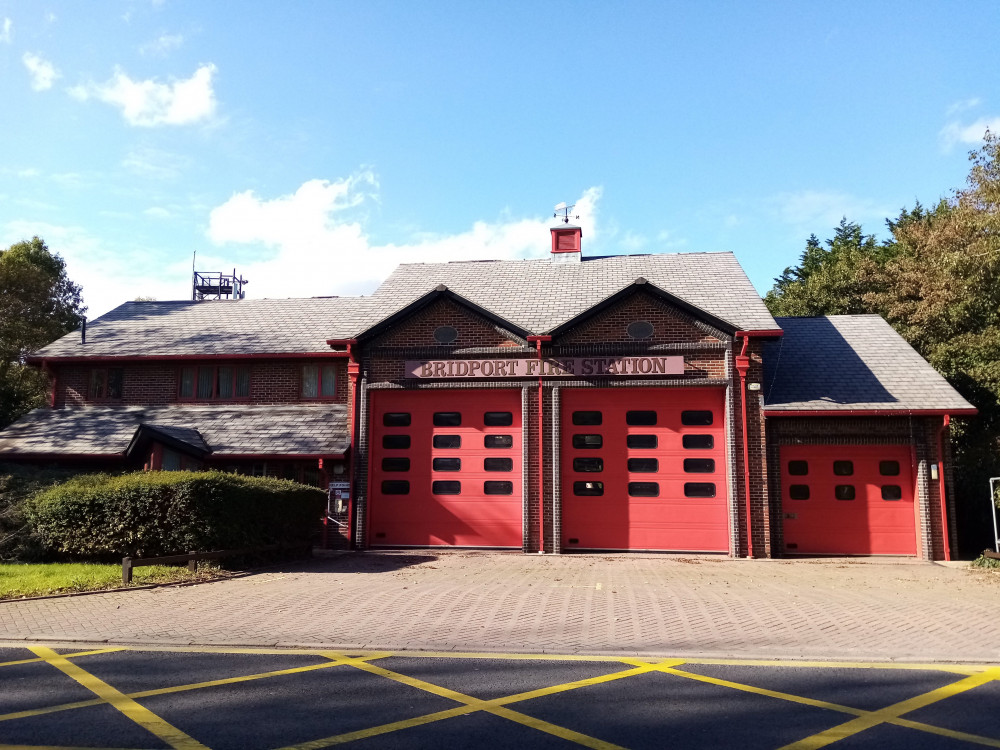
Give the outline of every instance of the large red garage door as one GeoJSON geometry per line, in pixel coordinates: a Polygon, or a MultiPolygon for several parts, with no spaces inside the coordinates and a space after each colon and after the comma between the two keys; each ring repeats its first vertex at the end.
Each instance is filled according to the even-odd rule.
{"type": "Polygon", "coordinates": [[[445,545],[488,547],[522,547],[522,455],[520,390],[470,390],[380,391],[372,394],[369,484],[370,489],[369,544],[373,546],[422,546],[445,545]]]}
{"type": "Polygon", "coordinates": [[[729,550],[724,395],[722,389],[566,389],[562,389],[561,428],[561,452],[562,544],[564,549],[615,549],[725,552],[729,550]]]}
{"type": "Polygon", "coordinates": [[[789,446],[781,448],[781,465],[785,550],[793,553],[866,555],[916,555],[913,479],[909,448],[897,446],[825,446],[789,446]]]}

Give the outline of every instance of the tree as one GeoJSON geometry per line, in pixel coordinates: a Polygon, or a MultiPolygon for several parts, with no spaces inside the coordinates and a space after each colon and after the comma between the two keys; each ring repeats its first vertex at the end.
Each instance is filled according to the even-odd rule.
{"type": "Polygon", "coordinates": [[[872,275],[873,269],[893,253],[892,248],[877,243],[873,235],[865,235],[860,225],[849,221],[844,217],[835,229],[834,237],[826,241],[827,248],[823,248],[815,234],[810,236],[797,268],[786,268],[780,277],[776,277],[774,287],[764,299],[773,315],[806,316],[867,312],[864,296],[875,291],[878,277],[872,275]]]}
{"type": "Polygon", "coordinates": [[[86,310],[82,303],[81,288],[67,277],[64,260],[57,254],[53,254],[42,240],[36,236],[31,241],[19,242],[0,252],[0,428],[5,427],[24,413],[43,402],[46,382],[43,375],[25,364],[27,355],[78,327],[86,310]]]}

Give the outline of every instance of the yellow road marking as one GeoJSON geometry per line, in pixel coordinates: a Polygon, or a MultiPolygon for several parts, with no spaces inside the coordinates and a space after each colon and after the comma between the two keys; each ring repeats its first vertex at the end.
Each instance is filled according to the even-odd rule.
{"type": "Polygon", "coordinates": [[[106,701],[128,718],[177,750],[208,750],[205,746],[113,687],[64,658],[51,649],[44,647],[30,647],[35,654],[106,701]]]}
{"type": "Polygon", "coordinates": [[[966,691],[1000,678],[1000,668],[992,668],[975,675],[968,676],[956,682],[858,717],[847,722],[785,746],[782,750],[815,750],[859,733],[876,725],[898,719],[904,714],[966,691]]]}
{"type": "MultiPolygon", "coordinates": [[[[73,658],[90,655],[123,651],[125,647],[114,647],[112,648],[104,648],[71,653],[62,654],[62,658],[73,658]]],[[[40,657],[35,657],[0,663],[0,667],[12,666],[33,663],[41,663],[46,661],[40,657]]],[[[26,650],[30,646],[23,646],[26,650]]]]}
{"type": "Polygon", "coordinates": [[[1000,740],[993,738],[961,732],[901,718],[896,718],[886,723],[918,730],[937,735],[995,748],[1000,748],[1000,740]]]}
{"type": "MultiPolygon", "coordinates": [[[[144,698],[211,687],[233,684],[330,668],[343,664],[343,661],[332,661],[306,666],[240,676],[147,690],[124,694],[132,699],[144,698]]],[[[103,704],[105,700],[99,698],[27,710],[0,715],[0,722],[103,704]]],[[[351,658],[377,659],[386,657],[386,653],[376,653],[370,656],[351,658]]],[[[4,750],[5,746],[0,745],[0,750],[4,750]]],[[[313,655],[320,656],[315,651],[313,655]]]]}
{"type": "MultiPolygon", "coordinates": [[[[426,724],[478,711],[483,711],[597,750],[614,750],[620,746],[505,708],[508,704],[654,671],[656,664],[640,664],[631,669],[488,700],[479,699],[438,685],[358,660],[351,660],[350,664],[364,671],[464,704],[459,707],[317,740],[288,747],[282,750],[314,750],[426,724]]],[[[335,652],[326,652],[329,659],[343,659],[342,655],[335,652]]],[[[679,665],[684,661],[679,659],[666,662],[671,666],[679,665]]]]}

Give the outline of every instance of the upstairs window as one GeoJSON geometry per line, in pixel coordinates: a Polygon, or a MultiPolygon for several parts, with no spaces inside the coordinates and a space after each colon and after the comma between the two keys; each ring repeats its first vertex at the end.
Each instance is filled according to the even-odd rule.
{"type": "Polygon", "coordinates": [[[213,366],[181,367],[180,376],[179,397],[186,400],[229,400],[250,398],[250,369],[246,366],[221,365],[213,366]]]}
{"type": "Polygon", "coordinates": [[[335,367],[331,365],[303,365],[301,396],[308,399],[317,398],[331,398],[335,396],[335,367]]]}
{"type": "Polygon", "coordinates": [[[91,370],[88,391],[89,400],[118,400],[122,399],[123,373],[123,368],[100,368],[91,370]]]}

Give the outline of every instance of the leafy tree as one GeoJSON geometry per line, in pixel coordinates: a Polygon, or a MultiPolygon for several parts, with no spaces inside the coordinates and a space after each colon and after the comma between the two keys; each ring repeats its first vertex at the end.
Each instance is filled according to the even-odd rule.
{"type": "Polygon", "coordinates": [[[864,234],[860,225],[849,221],[844,217],[836,228],[834,237],[826,241],[825,249],[814,234],[810,236],[797,268],[787,268],[775,281],[775,286],[764,299],[773,315],[808,316],[867,312],[864,296],[875,291],[878,278],[872,271],[894,252],[891,247],[878,244],[874,236],[864,234]]]}
{"type": "Polygon", "coordinates": [[[86,308],[82,305],[81,288],[67,277],[64,260],[57,254],[53,254],[42,240],[36,236],[31,241],[19,242],[0,252],[0,428],[4,427],[27,411],[43,402],[46,385],[44,375],[25,365],[26,355],[79,326],[86,308]]]}

